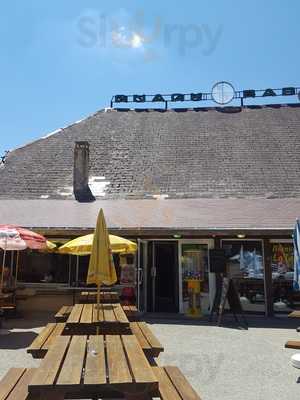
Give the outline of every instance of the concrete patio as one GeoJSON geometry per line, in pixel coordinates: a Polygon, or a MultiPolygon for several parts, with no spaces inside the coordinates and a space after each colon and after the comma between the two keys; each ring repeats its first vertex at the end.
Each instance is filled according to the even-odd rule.
{"type": "MultiPolygon", "coordinates": [[[[178,365],[204,400],[283,400],[299,400],[300,386],[297,382],[300,371],[291,366],[290,357],[297,351],[284,348],[284,343],[289,339],[300,339],[295,329],[299,323],[294,320],[288,320],[285,316],[266,320],[262,317],[248,317],[249,326],[248,330],[238,328],[229,317],[223,327],[212,326],[206,321],[191,321],[167,319],[149,319],[150,326],[165,348],[159,360],[160,365],[178,365]]],[[[34,359],[26,353],[26,348],[31,343],[43,326],[53,318],[52,314],[41,313],[28,315],[24,318],[6,320],[5,327],[11,330],[9,335],[0,337],[0,378],[12,367],[38,366],[40,361],[34,359]]]]}

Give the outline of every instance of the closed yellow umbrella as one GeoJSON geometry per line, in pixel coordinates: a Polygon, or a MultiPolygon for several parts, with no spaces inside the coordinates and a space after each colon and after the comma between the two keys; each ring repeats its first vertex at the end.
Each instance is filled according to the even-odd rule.
{"type": "Polygon", "coordinates": [[[110,247],[109,237],[104,216],[102,208],[98,214],[96,229],[94,235],[91,255],[90,257],[88,273],[87,278],[87,284],[97,284],[97,320],[99,320],[100,289],[101,284],[109,285],[113,285],[117,281],[117,277],[113,261],[112,254],[110,247]]]}
{"type": "MultiPolygon", "coordinates": [[[[93,242],[94,234],[90,234],[81,236],[68,242],[59,248],[59,253],[64,254],[70,254],[80,256],[88,255],[91,254],[93,242]]],[[[122,253],[129,254],[137,252],[137,244],[131,241],[121,237],[113,235],[109,235],[111,249],[113,253],[122,253]]]]}

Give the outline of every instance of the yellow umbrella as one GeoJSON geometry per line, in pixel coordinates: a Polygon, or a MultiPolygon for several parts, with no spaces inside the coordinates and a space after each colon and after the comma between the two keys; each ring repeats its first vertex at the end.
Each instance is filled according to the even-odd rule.
{"type": "MultiPolygon", "coordinates": [[[[93,242],[94,234],[87,235],[81,236],[68,242],[59,248],[59,253],[64,254],[69,254],[81,256],[87,255],[91,254],[93,242]]],[[[124,253],[129,254],[137,252],[137,244],[131,241],[124,238],[113,235],[109,235],[109,238],[112,252],[117,253],[124,253]]]]}
{"type": "Polygon", "coordinates": [[[109,285],[113,285],[117,281],[117,277],[113,261],[112,254],[110,247],[109,237],[104,216],[102,208],[98,215],[96,228],[93,240],[92,252],[91,253],[87,278],[87,284],[97,284],[97,320],[99,320],[100,288],[101,284],[109,285]]]}

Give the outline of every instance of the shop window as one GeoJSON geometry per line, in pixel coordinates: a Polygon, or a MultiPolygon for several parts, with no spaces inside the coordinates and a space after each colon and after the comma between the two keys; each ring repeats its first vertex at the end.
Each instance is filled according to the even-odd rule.
{"type": "Polygon", "coordinates": [[[227,262],[227,273],[229,277],[233,278],[240,296],[241,303],[245,311],[264,312],[265,308],[265,296],[264,273],[264,266],[262,246],[262,242],[254,240],[222,240],[222,247],[225,251],[227,262]]]}

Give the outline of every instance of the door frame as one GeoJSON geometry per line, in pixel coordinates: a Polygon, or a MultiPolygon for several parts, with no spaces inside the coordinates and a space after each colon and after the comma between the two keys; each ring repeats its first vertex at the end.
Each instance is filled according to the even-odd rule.
{"type": "Polygon", "coordinates": [[[137,263],[137,279],[136,277],[137,285],[137,307],[139,311],[147,312],[147,295],[148,273],[148,248],[149,240],[137,239],[138,244],[137,263]],[[142,292],[143,300],[143,310],[141,310],[141,285],[143,282],[143,294],[142,292]],[[143,246],[143,261],[141,264],[141,246],[143,246]]]}
{"type": "MultiPolygon", "coordinates": [[[[151,261],[151,265],[148,265],[148,246],[150,242],[159,242],[163,241],[166,242],[168,241],[177,242],[178,266],[178,307],[179,313],[183,313],[182,280],[182,268],[181,259],[182,253],[181,244],[205,244],[208,246],[208,250],[215,248],[215,242],[214,238],[200,239],[187,239],[153,238],[148,238],[146,239],[138,239],[138,243],[142,244],[146,244],[146,255],[144,269],[143,273],[144,289],[144,311],[147,312],[148,302],[148,268],[152,268],[153,257],[151,261]]],[[[209,273],[209,296],[210,304],[212,304],[214,300],[216,284],[215,281],[215,274],[210,272],[209,273]]],[[[138,247],[138,271],[140,267],[141,268],[139,255],[140,251],[140,247],[138,247]]],[[[210,265],[209,252],[208,253],[208,267],[210,270],[210,265]]]]}

